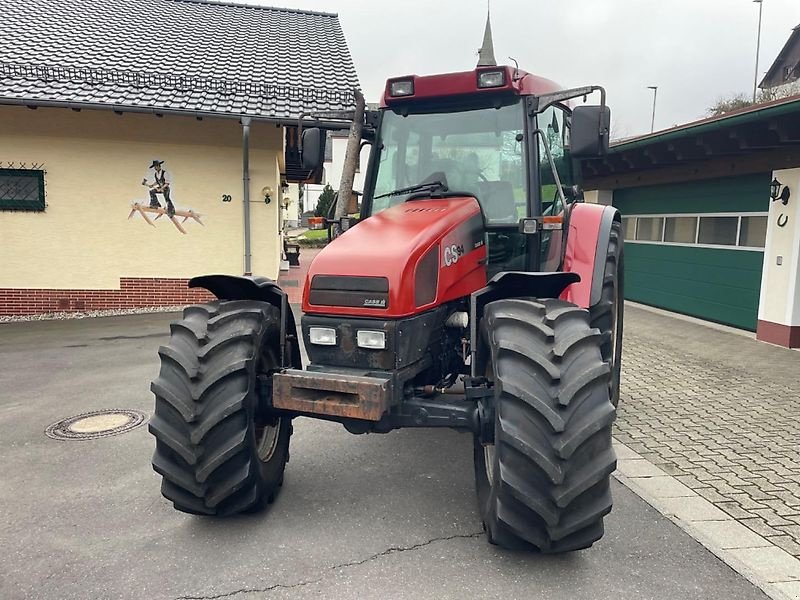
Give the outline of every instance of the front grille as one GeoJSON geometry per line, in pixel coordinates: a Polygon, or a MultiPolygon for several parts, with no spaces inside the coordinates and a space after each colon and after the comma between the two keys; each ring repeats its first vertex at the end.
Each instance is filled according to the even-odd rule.
{"type": "Polygon", "coordinates": [[[321,275],[315,275],[312,280],[309,297],[309,304],[320,306],[332,306],[389,309],[389,288],[388,279],[384,277],[364,277],[321,275]]]}

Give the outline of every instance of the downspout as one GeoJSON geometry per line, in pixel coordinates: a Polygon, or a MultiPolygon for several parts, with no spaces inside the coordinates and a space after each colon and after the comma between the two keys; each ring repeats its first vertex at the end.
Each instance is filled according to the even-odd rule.
{"type": "Polygon", "coordinates": [[[243,172],[242,177],[243,181],[244,237],[244,275],[252,275],[251,268],[251,248],[250,225],[250,183],[249,160],[249,145],[251,117],[242,117],[241,121],[242,125],[242,152],[243,164],[242,168],[243,172]]]}

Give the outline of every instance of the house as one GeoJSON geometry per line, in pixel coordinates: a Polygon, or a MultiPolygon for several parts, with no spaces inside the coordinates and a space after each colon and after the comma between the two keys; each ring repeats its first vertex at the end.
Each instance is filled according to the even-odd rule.
{"type": "Polygon", "coordinates": [[[295,138],[299,114],[352,109],[358,80],[338,17],[334,14],[201,0],[0,0],[4,31],[0,57],[0,315],[178,304],[200,299],[203,294],[185,289],[189,277],[209,273],[278,275],[289,182],[299,179],[296,153],[289,153],[287,140],[295,138]]]}
{"type": "Polygon", "coordinates": [[[792,33],[765,76],[759,86],[763,90],[778,88],[789,85],[800,79],[800,24],[793,29],[792,33]]]}
{"type": "Polygon", "coordinates": [[[800,95],[795,95],[613,144],[605,157],[582,162],[586,200],[615,205],[621,211],[625,245],[625,298],[631,300],[754,332],[759,340],[788,347],[800,347],[800,95]]]}

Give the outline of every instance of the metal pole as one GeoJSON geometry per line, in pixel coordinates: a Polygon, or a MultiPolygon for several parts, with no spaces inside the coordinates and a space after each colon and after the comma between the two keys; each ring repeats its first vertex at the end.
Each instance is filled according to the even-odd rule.
{"type": "Polygon", "coordinates": [[[757,92],[758,72],[760,48],[760,43],[762,20],[763,0],[753,0],[754,2],[759,4],[759,16],[757,40],[757,44],[755,64],[755,71],[753,87],[753,103],[755,103],[757,99],[757,92]]]}
{"type": "Polygon", "coordinates": [[[651,125],[651,133],[655,132],[654,131],[654,127],[656,111],[657,95],[658,86],[648,86],[648,88],[654,91],[653,102],[652,114],[651,125]]]}
{"type": "Polygon", "coordinates": [[[250,184],[249,161],[249,143],[251,119],[248,117],[243,117],[241,121],[242,125],[242,132],[243,182],[244,246],[244,275],[251,275],[251,249],[250,226],[250,184]]]}

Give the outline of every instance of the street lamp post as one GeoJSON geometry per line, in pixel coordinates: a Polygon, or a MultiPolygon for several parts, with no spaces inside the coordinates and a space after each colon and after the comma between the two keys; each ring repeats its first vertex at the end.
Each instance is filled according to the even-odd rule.
{"type": "Polygon", "coordinates": [[[759,4],[759,15],[757,39],[757,43],[755,63],[755,71],[753,87],[753,103],[755,103],[757,99],[757,92],[758,72],[760,48],[761,29],[762,23],[763,0],[753,0],[753,2],[759,4]]]}
{"type": "Polygon", "coordinates": [[[648,90],[649,89],[653,90],[653,105],[652,112],[651,129],[651,133],[655,132],[654,131],[654,127],[656,110],[657,94],[658,86],[648,86],[648,90]]]}

